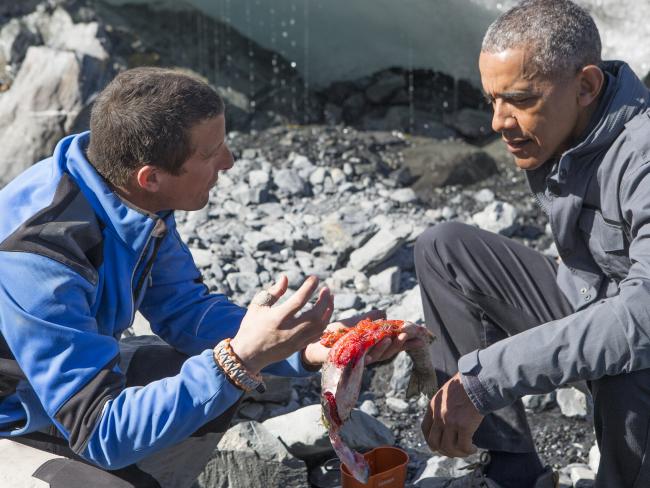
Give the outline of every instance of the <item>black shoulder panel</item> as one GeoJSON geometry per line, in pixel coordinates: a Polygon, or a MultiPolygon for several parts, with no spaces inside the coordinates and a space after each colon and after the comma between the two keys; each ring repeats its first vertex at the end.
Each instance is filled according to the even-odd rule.
{"type": "Polygon", "coordinates": [[[69,175],[65,174],[61,179],[51,203],[25,222],[0,244],[0,251],[29,252],[45,256],[68,266],[95,285],[98,277],[97,270],[103,261],[103,238],[102,234],[103,224],[99,220],[91,206],[69,175]]]}

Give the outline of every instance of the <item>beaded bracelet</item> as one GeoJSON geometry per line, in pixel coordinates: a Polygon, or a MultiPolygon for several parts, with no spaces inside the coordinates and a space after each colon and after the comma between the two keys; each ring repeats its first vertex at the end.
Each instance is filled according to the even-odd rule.
{"type": "Polygon", "coordinates": [[[228,377],[236,386],[245,391],[255,390],[263,394],[266,390],[261,374],[253,374],[249,372],[234,352],[230,343],[231,339],[227,338],[218,343],[213,352],[215,360],[228,377]]]}

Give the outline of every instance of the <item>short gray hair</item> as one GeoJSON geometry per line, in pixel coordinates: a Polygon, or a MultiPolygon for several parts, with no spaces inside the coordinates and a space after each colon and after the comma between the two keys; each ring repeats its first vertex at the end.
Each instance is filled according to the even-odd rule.
{"type": "Polygon", "coordinates": [[[556,75],[561,73],[572,74],[584,66],[601,63],[601,42],[598,30],[593,19],[587,11],[570,0],[524,0],[501,15],[490,25],[483,39],[482,51],[492,53],[521,48],[529,50],[533,67],[543,76],[556,75]]]}

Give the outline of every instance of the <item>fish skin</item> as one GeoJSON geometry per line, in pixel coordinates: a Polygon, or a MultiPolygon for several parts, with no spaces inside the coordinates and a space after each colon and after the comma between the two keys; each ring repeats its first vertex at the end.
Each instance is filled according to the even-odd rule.
{"type": "Polygon", "coordinates": [[[421,338],[426,346],[407,351],[413,361],[413,368],[407,391],[407,397],[419,393],[425,393],[430,399],[436,392],[436,376],[431,359],[429,343],[435,338],[426,327],[405,321],[387,321],[382,319],[374,321],[362,320],[353,328],[324,333],[321,343],[332,348],[322,369],[321,382],[321,403],[323,411],[323,421],[328,429],[331,442],[336,454],[358,481],[366,484],[370,470],[364,457],[352,450],[344,443],[339,434],[340,428],[348,419],[358,399],[367,351],[385,337],[394,337],[407,330],[412,336],[421,338]],[[341,364],[341,358],[348,361],[341,364]],[[350,334],[358,326],[358,331],[350,334]],[[364,336],[366,329],[369,335],[364,336]]]}

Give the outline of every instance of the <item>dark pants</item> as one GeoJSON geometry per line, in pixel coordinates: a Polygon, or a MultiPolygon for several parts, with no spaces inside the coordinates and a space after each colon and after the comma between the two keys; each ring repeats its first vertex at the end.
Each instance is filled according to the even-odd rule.
{"type": "MultiPolygon", "coordinates": [[[[415,263],[421,290],[425,319],[428,327],[437,337],[431,348],[440,385],[457,372],[457,361],[461,356],[474,350],[484,348],[506,337],[571,314],[573,309],[555,282],[557,266],[554,260],[513,240],[460,223],[451,222],[439,224],[420,235],[415,248],[415,263]]],[[[596,483],[597,488],[632,487],[650,487],[650,369],[633,373],[606,377],[589,384],[594,400],[594,420],[597,439],[601,452],[601,460],[596,483]]],[[[532,452],[535,448],[522,403],[518,401],[512,405],[487,415],[474,436],[475,445],[485,449],[518,453],[532,452]]]]}
{"type": "MultiPolygon", "coordinates": [[[[179,481],[174,478],[170,481],[164,477],[159,476],[156,470],[150,472],[146,466],[142,466],[138,463],[118,470],[106,471],[90,464],[72,452],[57,430],[53,427],[46,432],[39,432],[14,440],[23,445],[63,457],[49,460],[35,470],[32,476],[48,483],[51,488],[119,487],[156,488],[171,486],[178,486],[179,481]]],[[[151,335],[135,338],[130,338],[120,343],[122,356],[128,356],[128,361],[123,365],[126,372],[126,386],[142,386],[163,378],[177,375],[187,357],[151,335]]],[[[208,442],[200,442],[209,435],[222,433],[227,430],[239,405],[239,401],[221,415],[205,424],[190,437],[200,439],[195,445],[188,441],[179,445],[179,449],[202,449],[215,447],[219,437],[213,435],[208,442]]],[[[174,463],[173,452],[166,461],[174,463]]],[[[190,469],[186,466],[178,465],[178,470],[190,469]]]]}

